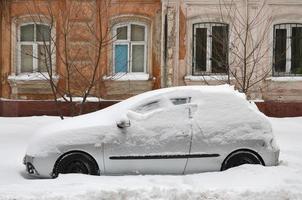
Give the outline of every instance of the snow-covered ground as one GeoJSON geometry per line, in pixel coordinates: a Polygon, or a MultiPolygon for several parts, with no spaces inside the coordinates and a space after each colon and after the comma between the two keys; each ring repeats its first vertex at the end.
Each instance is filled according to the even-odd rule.
{"type": "Polygon", "coordinates": [[[99,199],[97,200],[106,199],[171,199],[226,200],[234,199],[239,200],[302,200],[302,118],[282,118],[284,119],[271,118],[276,137],[281,150],[279,166],[273,167],[268,167],[245,165],[222,172],[216,172],[179,176],[100,176],[100,177],[81,175],[61,175],[56,179],[31,179],[26,175],[22,161],[27,143],[37,128],[49,123],[59,120],[59,118],[53,117],[29,117],[25,118],[0,118],[0,200],[31,199],[31,200],[52,199],[60,200],[71,199],[99,199]]]}

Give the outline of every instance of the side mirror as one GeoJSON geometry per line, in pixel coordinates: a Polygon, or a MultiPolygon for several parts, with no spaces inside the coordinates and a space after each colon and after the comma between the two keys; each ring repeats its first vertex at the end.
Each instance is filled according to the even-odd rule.
{"type": "Polygon", "coordinates": [[[123,119],[117,122],[117,127],[122,129],[125,128],[132,126],[131,125],[130,120],[128,119],[123,119]]]}

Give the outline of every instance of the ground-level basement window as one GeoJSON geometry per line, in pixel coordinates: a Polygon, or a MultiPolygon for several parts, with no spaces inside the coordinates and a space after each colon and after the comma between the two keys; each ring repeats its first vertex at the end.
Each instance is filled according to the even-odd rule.
{"type": "Polygon", "coordinates": [[[122,23],[124,24],[119,24],[115,26],[114,31],[114,35],[116,38],[113,45],[113,73],[146,73],[147,71],[147,29],[146,25],[139,23],[122,23]]]}
{"type": "Polygon", "coordinates": [[[193,25],[193,75],[216,74],[226,74],[228,69],[228,33],[229,29],[227,24],[221,23],[198,23],[193,25]]]}
{"type": "Polygon", "coordinates": [[[273,76],[293,76],[297,75],[302,76],[302,24],[290,23],[280,24],[274,25],[274,49],[273,72],[273,76]]]}
{"type": "Polygon", "coordinates": [[[47,72],[47,69],[51,69],[50,62],[51,55],[55,53],[51,49],[51,30],[50,26],[45,24],[30,23],[26,23],[19,26],[19,30],[17,46],[18,50],[18,74],[23,73],[43,72],[47,72]]]}

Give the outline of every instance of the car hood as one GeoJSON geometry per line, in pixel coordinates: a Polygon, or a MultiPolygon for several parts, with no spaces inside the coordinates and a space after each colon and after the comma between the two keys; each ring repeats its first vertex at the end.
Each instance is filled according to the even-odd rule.
{"type": "Polygon", "coordinates": [[[32,156],[46,156],[52,153],[60,153],[59,147],[61,146],[88,144],[100,145],[101,142],[112,141],[115,137],[115,135],[118,129],[116,125],[116,122],[124,117],[124,113],[125,113],[123,109],[112,109],[106,109],[92,113],[76,117],[68,118],[48,125],[41,128],[37,130],[30,142],[27,149],[26,154],[32,156]]]}

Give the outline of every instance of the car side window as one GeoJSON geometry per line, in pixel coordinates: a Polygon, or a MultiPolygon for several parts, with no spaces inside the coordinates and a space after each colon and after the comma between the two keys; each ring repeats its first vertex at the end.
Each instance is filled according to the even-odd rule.
{"type": "Polygon", "coordinates": [[[135,111],[135,112],[143,114],[157,109],[161,107],[160,102],[159,100],[153,100],[155,101],[151,101],[147,103],[140,105],[134,108],[133,111],[135,111]]]}
{"type": "Polygon", "coordinates": [[[191,97],[179,97],[175,98],[171,98],[170,100],[174,105],[178,105],[190,103],[191,101],[191,97]]]}

